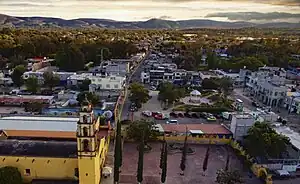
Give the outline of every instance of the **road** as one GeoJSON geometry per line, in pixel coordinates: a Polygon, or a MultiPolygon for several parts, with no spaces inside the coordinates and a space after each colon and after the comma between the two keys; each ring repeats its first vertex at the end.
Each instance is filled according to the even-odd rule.
{"type": "MultiPolygon", "coordinates": [[[[144,61],[148,59],[149,55],[151,52],[151,50],[149,50],[146,54],[145,56],[140,62],[134,70],[129,77],[128,82],[130,81],[135,82],[140,82],[140,75],[141,73],[144,69],[144,61]]],[[[121,116],[121,120],[124,120],[129,119],[130,101],[128,99],[128,92],[127,95],[124,100],[124,104],[122,110],[121,116]]],[[[129,85],[128,83],[127,85],[129,85]]]]}

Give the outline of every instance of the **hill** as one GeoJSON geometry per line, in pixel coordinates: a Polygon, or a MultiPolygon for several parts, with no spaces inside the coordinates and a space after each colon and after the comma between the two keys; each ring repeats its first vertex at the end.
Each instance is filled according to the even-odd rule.
{"type": "Polygon", "coordinates": [[[117,21],[106,19],[99,19],[83,18],[68,20],[63,19],[59,18],[43,17],[16,17],[0,14],[0,27],[8,26],[9,27],[67,27],[74,28],[93,27],[117,29],[178,29],[201,28],[242,28],[246,27],[269,28],[300,28],[300,23],[291,23],[281,22],[262,24],[257,24],[246,22],[234,22],[216,21],[204,19],[199,19],[185,20],[175,21],[159,19],[152,19],[145,21],[134,21],[130,22],[122,21],[117,21]]]}

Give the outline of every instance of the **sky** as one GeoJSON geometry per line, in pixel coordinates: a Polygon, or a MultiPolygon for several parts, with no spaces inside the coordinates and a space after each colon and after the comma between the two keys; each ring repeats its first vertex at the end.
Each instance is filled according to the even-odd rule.
{"type": "Polygon", "coordinates": [[[226,21],[238,21],[261,22],[300,22],[300,0],[0,0],[0,14],[4,14],[14,16],[37,16],[54,17],[67,19],[84,18],[99,18],[126,21],[132,21],[147,20],[153,18],[157,18],[175,20],[198,19],[206,19],[226,21]]]}

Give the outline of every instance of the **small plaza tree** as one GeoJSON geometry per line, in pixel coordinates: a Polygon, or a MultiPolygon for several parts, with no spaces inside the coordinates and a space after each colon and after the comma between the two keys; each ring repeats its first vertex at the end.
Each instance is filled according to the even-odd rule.
{"type": "Polygon", "coordinates": [[[5,167],[0,168],[0,184],[21,184],[23,183],[21,174],[18,169],[14,167],[7,166],[5,167]]]}

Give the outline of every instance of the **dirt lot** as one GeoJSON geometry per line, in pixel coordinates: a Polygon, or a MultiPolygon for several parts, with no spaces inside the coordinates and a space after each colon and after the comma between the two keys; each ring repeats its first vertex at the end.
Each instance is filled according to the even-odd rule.
{"type": "MultiPolygon", "coordinates": [[[[168,159],[167,184],[197,184],[201,183],[206,184],[215,184],[216,172],[217,170],[225,167],[226,158],[227,152],[225,146],[212,146],[211,149],[208,165],[208,169],[203,177],[202,165],[207,147],[206,145],[190,145],[190,147],[194,148],[196,152],[194,155],[187,155],[187,161],[185,175],[183,176],[180,175],[180,168],[179,168],[181,157],[181,153],[170,155],[168,155],[168,159]]],[[[160,184],[160,171],[159,167],[160,149],[161,144],[157,143],[151,143],[152,149],[151,153],[146,153],[144,159],[144,177],[143,184],[160,184]]],[[[121,175],[121,183],[131,183],[131,184],[136,182],[136,174],[138,158],[138,153],[136,147],[137,145],[133,143],[125,143],[124,147],[123,158],[123,163],[121,175]]],[[[249,172],[244,170],[242,165],[235,155],[230,151],[231,159],[230,164],[230,168],[232,168],[240,170],[244,176],[246,184],[260,184],[260,181],[254,177],[250,178],[249,176],[249,172]]]]}

